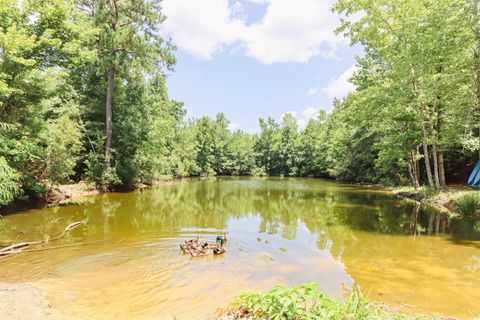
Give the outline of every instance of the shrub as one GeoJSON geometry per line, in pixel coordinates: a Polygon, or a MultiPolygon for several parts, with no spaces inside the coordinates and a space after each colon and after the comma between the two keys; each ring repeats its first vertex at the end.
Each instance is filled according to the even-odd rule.
{"type": "Polygon", "coordinates": [[[287,320],[327,319],[336,320],[341,319],[372,320],[395,319],[401,320],[408,319],[435,319],[428,317],[407,315],[391,311],[383,305],[379,305],[368,301],[358,289],[354,289],[345,301],[335,300],[330,298],[324,293],[316,289],[317,284],[310,283],[292,287],[287,287],[277,286],[268,292],[252,293],[246,293],[239,296],[232,305],[232,309],[228,313],[228,319],[250,319],[287,320]]]}
{"type": "Polygon", "coordinates": [[[476,193],[464,195],[456,200],[456,206],[459,212],[465,216],[472,216],[475,214],[476,210],[480,209],[480,194],[476,192],[476,193]]]}

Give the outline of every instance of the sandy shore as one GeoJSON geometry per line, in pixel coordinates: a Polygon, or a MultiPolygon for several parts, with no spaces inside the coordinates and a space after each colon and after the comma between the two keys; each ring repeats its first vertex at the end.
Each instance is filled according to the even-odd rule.
{"type": "Polygon", "coordinates": [[[28,283],[0,283],[0,314],[2,319],[17,320],[24,320],[28,319],[37,320],[49,320],[66,319],[60,316],[53,310],[48,301],[48,299],[38,287],[28,283]]]}

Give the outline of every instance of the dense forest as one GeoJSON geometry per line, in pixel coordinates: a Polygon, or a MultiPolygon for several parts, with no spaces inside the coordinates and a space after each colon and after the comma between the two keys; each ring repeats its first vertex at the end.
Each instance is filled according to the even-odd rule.
{"type": "Polygon", "coordinates": [[[166,72],[175,66],[174,41],[161,38],[159,30],[166,17],[161,13],[161,2],[142,0],[0,0],[0,206],[22,199],[42,198],[51,186],[86,180],[105,190],[120,189],[165,178],[213,175],[274,175],[328,177],[346,181],[364,181],[392,184],[426,185],[437,190],[462,179],[462,171],[478,159],[480,148],[480,0],[339,0],[332,9],[343,16],[336,31],[364,48],[364,55],[357,58],[357,70],[351,80],[357,89],[342,100],[335,100],[331,112],[322,112],[301,131],[294,116],[287,113],[279,122],[271,118],[259,120],[260,133],[230,132],[227,118],[221,112],[214,118],[187,119],[184,104],[169,98],[166,85],[166,72]]]}

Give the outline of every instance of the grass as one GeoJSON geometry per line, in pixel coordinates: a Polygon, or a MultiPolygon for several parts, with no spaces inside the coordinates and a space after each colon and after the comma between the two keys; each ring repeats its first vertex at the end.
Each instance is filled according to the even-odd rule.
{"type": "Polygon", "coordinates": [[[218,319],[226,320],[243,319],[290,320],[330,319],[333,320],[349,319],[362,320],[377,320],[390,319],[394,320],[415,319],[424,320],[437,318],[420,315],[410,315],[392,311],[385,306],[368,301],[358,289],[354,289],[345,301],[336,300],[331,298],[323,292],[316,289],[317,284],[311,283],[292,287],[288,287],[278,286],[267,292],[253,293],[246,293],[238,296],[228,309],[220,315],[218,319]]]}

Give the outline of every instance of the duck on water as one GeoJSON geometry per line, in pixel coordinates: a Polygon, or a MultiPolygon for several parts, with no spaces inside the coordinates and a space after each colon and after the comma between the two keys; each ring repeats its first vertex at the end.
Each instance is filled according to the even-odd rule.
{"type": "Polygon", "coordinates": [[[215,243],[210,243],[206,241],[201,241],[198,235],[195,239],[186,240],[184,244],[180,244],[180,247],[184,253],[189,253],[192,257],[211,255],[209,254],[218,255],[225,253],[226,251],[224,247],[227,241],[226,232],[221,236],[217,236],[215,243]]]}

